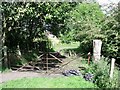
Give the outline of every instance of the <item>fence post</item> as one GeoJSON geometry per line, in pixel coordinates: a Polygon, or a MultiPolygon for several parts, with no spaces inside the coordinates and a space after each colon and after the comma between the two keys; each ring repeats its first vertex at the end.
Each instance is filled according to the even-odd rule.
{"type": "Polygon", "coordinates": [[[7,48],[8,47],[4,46],[4,62],[3,62],[5,67],[8,68],[8,64],[7,53],[7,48]]]}
{"type": "Polygon", "coordinates": [[[20,57],[21,55],[21,53],[19,45],[17,45],[17,53],[20,57]]]}
{"type": "Polygon", "coordinates": [[[89,51],[88,56],[88,66],[90,64],[90,60],[91,54],[89,51]]]}
{"type": "Polygon", "coordinates": [[[111,65],[110,70],[110,77],[112,80],[113,76],[114,68],[115,63],[115,59],[113,58],[112,58],[111,63],[110,67],[111,65]]]}
{"type": "Polygon", "coordinates": [[[102,41],[100,40],[93,40],[93,54],[94,62],[98,62],[100,59],[101,51],[102,41]]]}

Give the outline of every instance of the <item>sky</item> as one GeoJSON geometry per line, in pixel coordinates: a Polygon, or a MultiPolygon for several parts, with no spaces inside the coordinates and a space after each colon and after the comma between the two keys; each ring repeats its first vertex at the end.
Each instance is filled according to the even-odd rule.
{"type": "MultiPolygon", "coordinates": [[[[102,7],[101,8],[103,12],[104,14],[105,12],[105,14],[111,10],[111,8],[109,8],[105,5],[109,5],[111,3],[118,4],[119,1],[120,3],[120,0],[96,0],[102,7]]],[[[114,6],[113,5],[113,7],[114,7],[114,6]]]]}
{"type": "Polygon", "coordinates": [[[105,5],[106,4],[113,3],[117,4],[120,0],[97,0],[100,5],[105,5]]]}

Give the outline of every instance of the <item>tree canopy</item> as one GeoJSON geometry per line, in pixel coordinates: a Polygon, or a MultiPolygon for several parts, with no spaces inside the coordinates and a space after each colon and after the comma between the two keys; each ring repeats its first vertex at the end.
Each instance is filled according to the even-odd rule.
{"type": "Polygon", "coordinates": [[[63,30],[60,28],[64,27],[64,20],[67,16],[67,14],[66,13],[70,11],[76,4],[77,3],[73,3],[65,2],[67,3],[55,2],[56,3],[48,2],[40,2],[36,3],[32,2],[19,2],[13,3],[3,2],[2,4],[2,8],[3,24],[2,22],[3,27],[3,31],[6,36],[5,39],[5,45],[9,47],[10,48],[16,48],[18,44],[19,45],[24,48],[25,47],[31,49],[34,47],[34,41],[36,40],[43,43],[44,40],[46,40],[46,38],[44,34],[44,31],[47,29],[49,29],[53,34],[58,35],[61,30],[63,30]]]}
{"type": "Polygon", "coordinates": [[[120,22],[119,18],[120,18],[119,8],[116,8],[111,15],[108,16],[103,13],[98,3],[90,3],[82,2],[84,3],[68,2],[15,2],[11,3],[7,2],[2,2],[2,8],[1,6],[2,14],[2,28],[4,38],[5,36],[5,41],[4,46],[5,44],[8,48],[13,50],[17,48],[18,44],[19,45],[21,50],[25,49],[29,50],[37,48],[36,49],[44,50],[47,46],[46,41],[48,41],[47,37],[45,35],[45,30],[49,30],[51,32],[55,35],[60,37],[60,38],[63,42],[68,43],[72,41],[78,41],[81,43],[80,46],[84,51],[87,54],[90,50],[92,53],[92,40],[95,39],[101,39],[103,42],[103,47],[102,49],[103,55],[113,57],[119,57],[118,53],[120,49],[119,45],[120,37],[120,30],[119,32],[120,26],[120,22]]]}

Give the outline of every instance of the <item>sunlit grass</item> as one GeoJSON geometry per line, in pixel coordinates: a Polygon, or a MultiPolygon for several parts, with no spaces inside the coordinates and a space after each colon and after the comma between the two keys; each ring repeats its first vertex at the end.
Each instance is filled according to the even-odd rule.
{"type": "Polygon", "coordinates": [[[54,46],[55,51],[59,51],[65,49],[72,49],[80,47],[79,46],[79,42],[73,42],[68,44],[64,43],[60,43],[54,46]]]}
{"type": "Polygon", "coordinates": [[[2,84],[0,84],[0,90],[2,90],[2,84]]]}
{"type": "Polygon", "coordinates": [[[86,81],[82,78],[78,76],[76,77],[70,77],[56,78],[26,78],[15,80],[9,81],[3,84],[3,88],[93,88],[98,87],[93,84],[93,83],[86,81]]]}

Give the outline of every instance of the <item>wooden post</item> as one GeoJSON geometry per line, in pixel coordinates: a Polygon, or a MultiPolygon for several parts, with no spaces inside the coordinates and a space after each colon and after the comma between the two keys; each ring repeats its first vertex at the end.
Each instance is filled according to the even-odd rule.
{"type": "Polygon", "coordinates": [[[113,58],[112,58],[110,70],[110,76],[111,80],[113,77],[114,67],[115,63],[115,59],[113,58]]]}
{"type": "Polygon", "coordinates": [[[5,67],[8,68],[8,64],[7,53],[7,48],[8,47],[4,46],[4,62],[3,62],[5,67]]]}
{"type": "Polygon", "coordinates": [[[100,59],[101,51],[102,41],[100,40],[93,40],[93,54],[94,62],[98,62],[100,59]]]}
{"type": "Polygon", "coordinates": [[[17,53],[20,57],[21,55],[21,53],[19,45],[17,45],[17,53]]]}
{"type": "Polygon", "coordinates": [[[88,66],[90,63],[90,59],[91,53],[89,51],[88,56],[88,66]]]}
{"type": "Polygon", "coordinates": [[[46,55],[46,62],[47,72],[48,74],[48,52],[46,55]]]}

